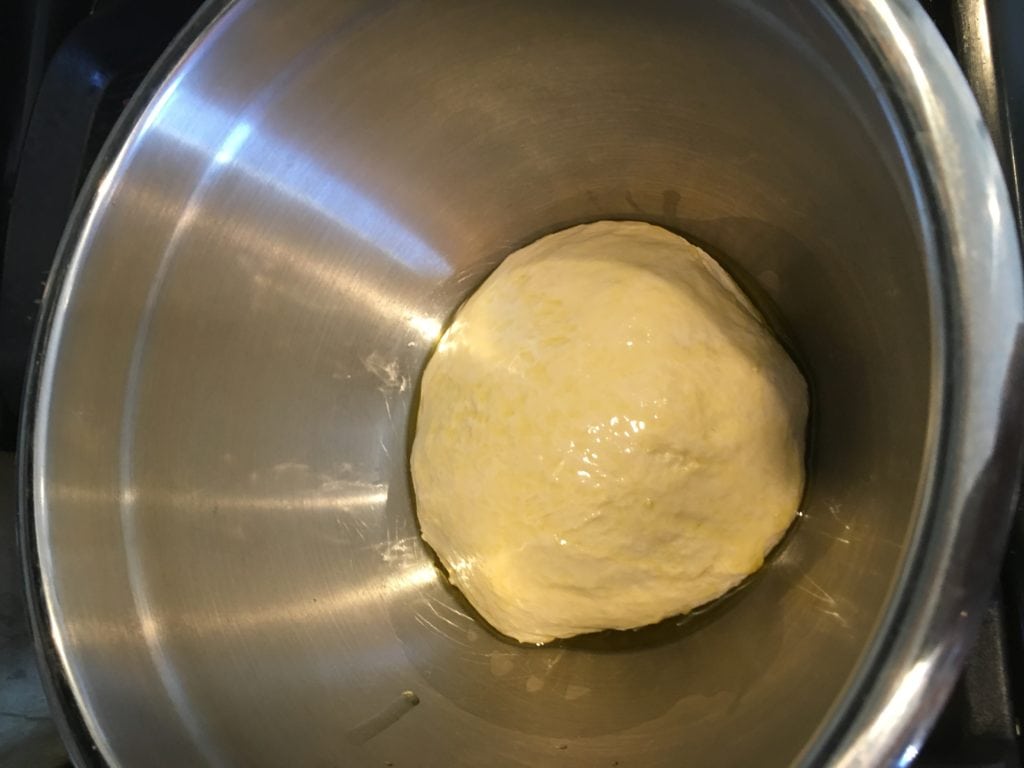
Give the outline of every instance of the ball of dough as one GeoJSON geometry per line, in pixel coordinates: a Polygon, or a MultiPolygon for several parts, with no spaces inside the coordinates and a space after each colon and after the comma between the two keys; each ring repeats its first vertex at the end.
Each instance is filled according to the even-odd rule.
{"type": "Polygon", "coordinates": [[[630,629],[692,610],[726,592],[759,567],[795,517],[803,489],[807,388],[802,376],[753,306],[723,269],[703,251],[662,228],[643,223],[608,221],[574,227],[543,238],[509,256],[459,310],[424,372],[411,468],[422,535],[446,566],[451,580],[495,629],[522,642],[538,643],[608,628],[630,629]]]}

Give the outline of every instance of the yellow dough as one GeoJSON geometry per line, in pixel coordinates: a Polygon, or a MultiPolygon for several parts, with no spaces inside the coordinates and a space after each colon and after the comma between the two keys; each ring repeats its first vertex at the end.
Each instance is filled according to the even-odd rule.
{"type": "Polygon", "coordinates": [[[608,628],[634,628],[689,611],[725,593],[757,568],[794,519],[803,489],[807,389],[801,374],[738,286],[705,252],[664,229],[643,223],[606,221],[574,227],[543,238],[509,256],[459,310],[425,369],[411,467],[422,534],[448,570],[450,579],[496,630],[523,642],[537,643],[608,628]]]}

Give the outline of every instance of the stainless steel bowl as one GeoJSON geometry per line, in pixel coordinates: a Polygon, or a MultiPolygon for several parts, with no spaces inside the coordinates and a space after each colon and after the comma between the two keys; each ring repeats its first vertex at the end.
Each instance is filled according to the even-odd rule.
{"type": "Polygon", "coordinates": [[[1018,248],[1001,174],[977,109],[950,55],[914,0],[643,2],[242,0],[208,5],[136,101],[86,188],[50,289],[32,377],[23,460],[26,536],[39,633],[49,644],[54,700],[66,704],[79,759],[122,765],[669,766],[871,765],[910,758],[948,689],[1000,557],[1019,448],[1008,419],[1017,402],[1022,295],[1018,248]],[[447,585],[418,537],[406,461],[419,374],[442,325],[461,301],[511,249],[566,225],[606,218],[648,219],[706,244],[774,317],[808,373],[815,405],[805,514],[770,564],[745,588],[704,613],[631,633],[591,636],[543,648],[522,648],[494,636],[447,585]]]}

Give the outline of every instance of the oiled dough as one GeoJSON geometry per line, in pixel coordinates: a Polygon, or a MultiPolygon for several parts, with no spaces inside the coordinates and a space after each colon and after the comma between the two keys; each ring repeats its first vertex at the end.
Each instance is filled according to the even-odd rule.
{"type": "Polygon", "coordinates": [[[451,580],[495,629],[520,641],[536,643],[607,628],[633,628],[688,611],[723,594],[756,569],[795,517],[803,488],[807,389],[801,374],[734,281],[703,251],[664,229],[643,223],[606,221],[571,228],[546,237],[510,255],[458,312],[425,369],[411,467],[422,534],[446,566],[451,580]]]}

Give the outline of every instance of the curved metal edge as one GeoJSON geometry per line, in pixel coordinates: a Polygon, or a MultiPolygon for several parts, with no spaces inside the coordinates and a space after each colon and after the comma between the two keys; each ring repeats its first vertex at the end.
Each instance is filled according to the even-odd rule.
{"type": "Polygon", "coordinates": [[[978,608],[994,586],[1013,516],[1024,454],[1019,425],[1024,422],[1024,290],[1015,220],[996,152],[965,78],[931,20],[914,0],[846,0],[833,9],[883,81],[884,95],[902,132],[910,139],[910,160],[921,172],[922,192],[939,260],[940,319],[946,338],[940,376],[944,384],[938,435],[933,436],[940,475],[932,477],[933,493],[925,502],[931,524],[914,532],[918,557],[905,565],[897,600],[889,606],[874,643],[831,720],[804,757],[805,764],[831,764],[848,768],[910,764],[946,702],[984,613],[978,608]]]}
{"type": "Polygon", "coordinates": [[[55,643],[39,563],[35,522],[34,475],[34,430],[44,354],[51,336],[52,322],[75,250],[74,246],[88,218],[106,174],[143,116],[153,97],[187,53],[235,0],[207,0],[174,38],[147,74],[108,136],[80,191],[55,255],[54,261],[41,302],[32,345],[21,408],[17,452],[17,529],[25,594],[41,680],[53,719],[72,763],[80,768],[101,768],[109,764],[89,729],[55,643]]]}

